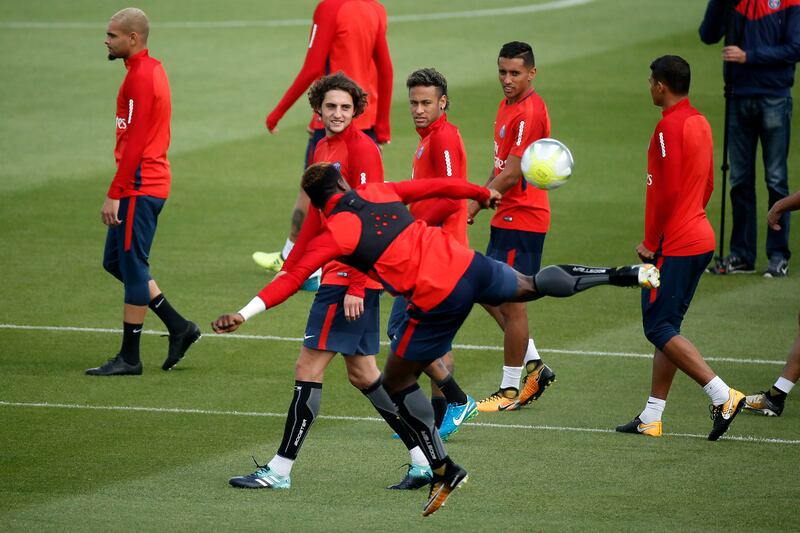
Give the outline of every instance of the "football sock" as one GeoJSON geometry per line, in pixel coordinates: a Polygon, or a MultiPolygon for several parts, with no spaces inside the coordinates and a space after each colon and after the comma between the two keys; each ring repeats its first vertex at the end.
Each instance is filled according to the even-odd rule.
{"type": "Polygon", "coordinates": [[[127,364],[132,365],[138,364],[140,360],[140,341],[143,324],[131,324],[123,321],[123,337],[121,347],[119,352],[127,364]]]}
{"type": "Polygon", "coordinates": [[[448,404],[447,399],[443,396],[431,396],[431,404],[433,408],[434,412],[434,420],[436,428],[440,428],[445,416],[447,410],[448,404]]]}
{"type": "Polygon", "coordinates": [[[444,463],[447,455],[440,437],[434,426],[433,409],[427,397],[421,390],[417,383],[391,396],[398,409],[400,417],[419,444],[433,470],[441,467],[444,463]]]}
{"type": "Polygon", "coordinates": [[[503,366],[503,377],[500,385],[501,389],[507,389],[512,388],[518,391],[523,367],[519,367],[503,366]]]}
{"type": "Polygon", "coordinates": [[[405,445],[409,450],[417,446],[417,443],[411,435],[406,427],[400,419],[398,415],[397,408],[382,385],[382,378],[379,378],[369,386],[361,391],[369,400],[377,412],[398,435],[405,445]]]}
{"type": "Polygon", "coordinates": [[[427,459],[425,455],[419,446],[415,446],[415,447],[409,450],[412,465],[422,466],[426,466],[429,464],[427,459]]]}
{"type": "Polygon", "coordinates": [[[728,400],[730,388],[725,383],[719,376],[716,376],[704,386],[703,389],[709,397],[713,405],[720,405],[728,400]]]}
{"type": "Polygon", "coordinates": [[[772,388],[779,392],[783,393],[784,396],[790,393],[795,384],[787,379],[783,377],[779,377],[772,388]]]}
{"type": "Polygon", "coordinates": [[[528,362],[535,361],[540,361],[541,358],[536,347],[532,338],[529,338],[526,352],[524,360],[526,367],[528,362]]]}
{"type": "Polygon", "coordinates": [[[148,307],[158,316],[165,325],[170,333],[182,333],[186,328],[187,324],[187,320],[178,313],[169,303],[162,293],[151,300],[148,307]]]}
{"type": "Polygon", "coordinates": [[[271,469],[277,474],[281,476],[289,476],[291,472],[293,466],[294,460],[276,454],[273,459],[266,465],[271,469]]]}
{"type": "Polygon", "coordinates": [[[646,406],[639,416],[640,420],[645,424],[660,421],[666,404],[666,400],[661,399],[650,396],[647,401],[646,406]]]}
{"type": "Polygon", "coordinates": [[[631,286],[638,286],[638,270],[630,267],[611,268],[576,265],[550,265],[539,271],[534,277],[534,283],[536,290],[536,298],[543,296],[562,297],[571,296],[578,292],[600,285],[631,286]]]}
{"type": "Polygon", "coordinates": [[[321,396],[322,383],[301,381],[295,381],[294,395],[288,411],[283,437],[278,452],[281,456],[292,460],[296,459],[305,438],[319,411],[321,396]]]}
{"type": "Polygon", "coordinates": [[[437,385],[444,395],[446,399],[447,403],[455,403],[461,405],[465,404],[467,401],[466,395],[454,378],[451,373],[447,378],[437,383],[437,385]]]}
{"type": "Polygon", "coordinates": [[[293,248],[295,243],[293,242],[288,238],[287,237],[285,244],[281,253],[281,256],[284,260],[287,259],[293,248]]]}

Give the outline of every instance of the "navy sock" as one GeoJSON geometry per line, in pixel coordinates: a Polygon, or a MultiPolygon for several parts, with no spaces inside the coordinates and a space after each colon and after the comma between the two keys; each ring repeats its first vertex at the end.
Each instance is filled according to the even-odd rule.
{"type": "Polygon", "coordinates": [[[448,404],[448,402],[446,398],[442,396],[432,396],[431,400],[431,404],[433,408],[434,412],[434,420],[436,428],[440,428],[445,416],[448,404]]]}
{"type": "Polygon", "coordinates": [[[452,374],[448,375],[443,381],[437,383],[437,385],[444,395],[448,403],[455,403],[461,405],[465,404],[467,401],[466,395],[454,378],[452,374]]]}
{"type": "Polygon", "coordinates": [[[167,328],[170,333],[181,333],[186,329],[187,323],[186,319],[179,314],[169,303],[162,293],[151,300],[148,307],[160,318],[167,328]]]}
{"type": "Polygon", "coordinates": [[[125,322],[123,324],[123,335],[122,344],[120,349],[120,353],[126,363],[133,365],[140,363],[140,340],[143,324],[132,324],[125,322]]]}

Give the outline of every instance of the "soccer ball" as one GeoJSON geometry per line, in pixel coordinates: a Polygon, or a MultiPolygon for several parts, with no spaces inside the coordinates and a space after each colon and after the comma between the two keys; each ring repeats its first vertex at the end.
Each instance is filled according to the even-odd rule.
{"type": "Polygon", "coordinates": [[[573,158],[569,149],[558,140],[550,138],[544,138],[536,141],[527,147],[521,159],[521,167],[524,177],[538,188],[547,190],[557,188],[565,184],[572,174],[573,164],[573,158]]]}

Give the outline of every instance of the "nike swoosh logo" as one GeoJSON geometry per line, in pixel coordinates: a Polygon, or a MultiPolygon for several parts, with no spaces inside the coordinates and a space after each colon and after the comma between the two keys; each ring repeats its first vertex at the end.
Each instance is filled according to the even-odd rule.
{"type": "Polygon", "coordinates": [[[142,330],[142,328],[138,328],[140,329],[135,329],[134,328],[133,333],[140,333],[142,330]]]}
{"type": "Polygon", "coordinates": [[[517,405],[517,402],[511,402],[510,404],[504,405],[499,406],[498,409],[500,411],[510,410],[514,410],[516,405],[517,405]]]}
{"type": "Polygon", "coordinates": [[[313,337],[315,336],[313,335],[304,335],[304,339],[314,338],[313,337]]]}
{"type": "Polygon", "coordinates": [[[453,419],[455,425],[457,426],[461,424],[465,417],[468,409],[465,407],[462,411],[460,416],[456,418],[453,419]]]}

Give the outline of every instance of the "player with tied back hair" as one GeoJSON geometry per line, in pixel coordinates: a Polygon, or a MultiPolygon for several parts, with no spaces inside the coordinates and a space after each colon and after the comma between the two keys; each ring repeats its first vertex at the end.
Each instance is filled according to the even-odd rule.
{"type": "Polygon", "coordinates": [[[311,165],[304,174],[302,185],[314,207],[320,211],[326,223],[305,248],[303,256],[283,275],[275,279],[238,312],[222,315],[211,324],[216,333],[235,332],[246,320],[281,303],[297,291],[310,272],[335,258],[382,283],[392,294],[405,296],[410,304],[393,340],[384,370],[383,384],[397,408],[401,419],[428,458],[433,474],[428,500],[423,509],[426,516],[440,508],[453,490],[467,479],[467,471],[449,459],[435,426],[432,406],[416,382],[425,367],[451,349],[452,340],[475,302],[496,305],[505,301],[528,301],[544,296],[565,297],[597,285],[638,286],[658,286],[658,271],[652,264],[610,268],[567,265],[546,267],[534,277],[521,274],[506,264],[492,260],[462,245],[448,233],[413,218],[403,205],[429,198],[472,198],[485,207],[494,207],[500,199],[500,193],[457,179],[415,180],[396,183],[369,183],[354,191],[332,163],[311,165]]]}
{"type": "Polygon", "coordinates": [[[144,320],[148,307],[164,322],[169,332],[169,349],[161,369],[169,370],[181,360],[190,346],[201,337],[201,332],[197,325],[181,316],[168,302],[149,272],[149,254],[160,213],[170,193],[171,175],[167,154],[170,138],[171,105],[169,84],[162,63],[148,55],[149,22],[144,12],[136,8],[126,8],[112,16],[107,29],[105,42],[109,60],[123,59],[128,72],[117,96],[115,157],[117,164],[117,171],[108,190],[101,212],[102,222],[108,226],[103,263],[104,268],[124,285],[124,316],[122,345],[118,354],[100,366],[86,370],[87,375],[103,376],[118,375],[140,375],[142,371],[139,349],[144,320]]]}
{"type": "MultiPolygon", "coordinates": [[[[531,186],[522,175],[521,158],[527,146],[539,139],[550,136],[550,121],[546,105],[532,85],[537,72],[533,50],[527,42],[513,41],[502,46],[497,59],[498,75],[504,96],[499,105],[494,126],[494,163],[487,185],[503,193],[503,202],[491,220],[490,237],[486,255],[509,265],[526,275],[535,275],[540,268],[544,242],[550,223],[550,209],[547,191],[531,186]]],[[[538,399],[555,379],[555,374],[542,360],[530,335],[527,308],[525,302],[505,302],[498,306],[483,306],[504,331],[504,367],[499,389],[477,403],[481,412],[512,411],[538,399]],[[520,381],[523,370],[527,371],[520,390],[520,381]]],[[[468,217],[471,222],[477,212],[477,205],[471,205],[468,217]]]]}
{"type": "Polygon", "coordinates": [[[712,256],[715,244],[714,232],[706,216],[705,209],[713,190],[713,145],[711,129],[705,117],[690,104],[688,96],[691,76],[689,64],[679,56],[665,55],[651,62],[650,91],[653,103],[662,108],[662,118],[656,127],[649,146],[644,240],[635,248],[642,261],[654,262],[662,273],[660,288],[644,289],[642,293],[642,311],[644,331],[647,338],[655,347],[652,370],[651,394],[642,413],[629,423],[616,427],[617,431],[658,437],[662,435],[662,415],[674,376],[679,368],[702,387],[711,400],[712,429],[708,436],[708,440],[717,440],[722,436],[745,403],[744,394],[728,386],[708,365],[697,348],[680,333],[681,325],[700,279],[712,256]]]}
{"type": "MultiPolygon", "coordinates": [[[[250,488],[287,489],[291,486],[291,472],[295,461],[316,417],[321,402],[324,372],[337,353],[343,354],[349,381],[365,395],[376,410],[403,441],[410,453],[409,470],[403,481],[389,488],[416,489],[428,484],[433,475],[425,455],[398,418],[397,410],[381,384],[381,375],[374,358],[380,349],[379,330],[381,284],[353,268],[336,260],[324,263],[321,283],[310,310],[302,346],[295,367],[294,395],[288,410],[282,442],[272,460],[252,474],[230,478],[233,487],[250,488]]],[[[383,183],[384,171],[379,149],[366,134],[353,126],[353,119],[363,113],[367,105],[366,93],[351,79],[340,72],[318,79],[308,93],[309,103],[324,123],[326,135],[316,146],[314,161],[332,163],[350,187],[356,188],[367,183],[383,183]]],[[[322,223],[318,209],[312,209],[306,219],[295,246],[287,258],[279,275],[292,270],[304,254],[308,240],[319,232],[322,223]]]]}

